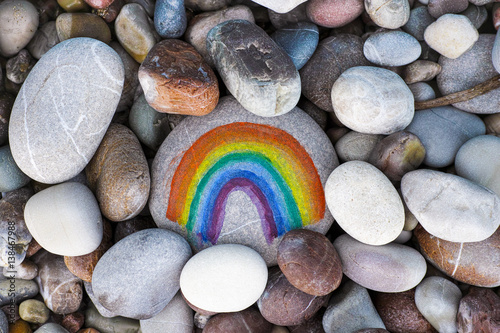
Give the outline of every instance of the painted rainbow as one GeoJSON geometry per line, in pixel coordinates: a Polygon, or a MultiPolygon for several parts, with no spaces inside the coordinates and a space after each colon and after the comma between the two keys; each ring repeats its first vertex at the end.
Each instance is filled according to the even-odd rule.
{"type": "Polygon", "coordinates": [[[170,193],[166,217],[184,227],[190,232],[194,233],[205,242],[216,244],[224,222],[225,207],[229,196],[233,191],[243,191],[251,199],[259,214],[263,231],[268,243],[290,230],[318,222],[324,217],[325,209],[324,191],[316,168],[310,156],[295,138],[283,130],[267,125],[242,122],[237,122],[217,127],[204,134],[185,152],[172,178],[170,193]]]}

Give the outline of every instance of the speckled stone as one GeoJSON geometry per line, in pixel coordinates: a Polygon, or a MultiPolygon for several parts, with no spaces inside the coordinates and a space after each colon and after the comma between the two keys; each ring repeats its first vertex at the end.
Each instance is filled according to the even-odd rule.
{"type": "Polygon", "coordinates": [[[191,9],[195,11],[204,11],[202,12],[211,11],[215,11],[223,8],[230,5],[232,1],[230,0],[185,0],[184,3],[186,7],[191,9]]]}
{"type": "Polygon", "coordinates": [[[478,29],[484,24],[488,17],[488,12],[485,6],[477,6],[473,4],[472,5],[472,1],[469,2],[471,2],[465,11],[464,11],[459,14],[466,16],[471,22],[475,27],[477,29],[478,29]]]}
{"type": "Polygon", "coordinates": [[[73,38],[56,45],[37,63],[24,83],[12,109],[9,126],[9,140],[13,158],[22,171],[35,180],[50,184],[62,182],[76,176],[87,164],[97,148],[110,122],[121,95],[123,84],[123,64],[116,52],[102,42],[88,38],[73,38]]]}
{"type": "Polygon", "coordinates": [[[267,117],[279,116],[292,110],[299,101],[301,90],[300,76],[292,61],[280,47],[258,26],[245,20],[232,20],[218,25],[209,32],[207,39],[207,50],[214,61],[215,65],[227,88],[244,108],[257,115],[267,117]]]}
{"type": "Polygon", "coordinates": [[[365,7],[366,11],[375,24],[381,27],[389,29],[396,29],[405,25],[410,17],[410,5],[408,0],[365,0],[365,7]]]}
{"type": "Polygon", "coordinates": [[[18,0],[7,0],[0,3],[0,20],[2,24],[0,28],[0,55],[6,57],[10,57],[16,54],[27,45],[38,29],[39,21],[39,16],[36,7],[28,1],[18,0]]]}
{"type": "Polygon", "coordinates": [[[441,71],[441,66],[437,63],[426,60],[418,60],[405,67],[404,74],[404,79],[407,84],[417,83],[417,82],[433,80],[441,71]]]}
{"type": "Polygon", "coordinates": [[[302,84],[302,92],[304,96],[320,108],[329,112],[333,112],[331,96],[332,87],[335,82],[343,72],[352,67],[359,66],[367,66],[371,63],[365,57],[363,53],[363,40],[358,36],[347,34],[338,34],[340,35],[325,38],[321,41],[312,57],[300,71],[300,76],[302,84]]]}
{"type": "Polygon", "coordinates": [[[11,303],[13,299],[15,304],[18,304],[24,300],[33,298],[39,293],[39,289],[36,282],[29,280],[15,279],[14,288],[15,286],[15,293],[14,297],[9,289],[13,289],[11,287],[12,284],[11,279],[6,279],[4,280],[0,280],[0,307],[11,303]]]}
{"type": "Polygon", "coordinates": [[[183,299],[180,290],[161,312],[149,319],[140,320],[140,325],[142,333],[156,333],[160,332],[165,333],[192,333],[194,327],[193,312],[183,299]]]}
{"type": "Polygon", "coordinates": [[[105,21],[100,17],[94,14],[88,13],[63,13],[56,18],[56,26],[58,37],[61,42],[70,38],[83,37],[87,37],[99,40],[107,44],[111,41],[111,32],[105,21]]]}
{"type": "Polygon", "coordinates": [[[426,231],[420,224],[414,231],[414,232],[422,253],[428,261],[445,274],[459,281],[472,285],[490,288],[500,286],[500,229],[484,241],[478,242],[459,243],[446,241],[433,236],[426,231]]]}
{"type": "Polygon", "coordinates": [[[45,305],[44,303],[38,300],[32,299],[23,301],[19,306],[20,317],[24,320],[30,323],[43,324],[49,319],[50,311],[45,305]]]}
{"type": "Polygon", "coordinates": [[[358,132],[372,134],[391,134],[401,130],[408,126],[414,117],[414,102],[413,95],[400,76],[389,70],[381,68],[368,66],[360,66],[351,68],[342,73],[333,86],[331,92],[332,104],[336,115],[341,122],[347,127],[358,132]]]}
{"type": "Polygon", "coordinates": [[[159,112],[202,116],[211,112],[217,104],[219,97],[219,90],[218,81],[215,74],[199,53],[188,43],[174,39],[158,42],[150,51],[140,66],[138,76],[146,99],[150,106],[159,112]]]}
{"type": "Polygon", "coordinates": [[[467,9],[468,5],[469,5],[469,1],[465,0],[429,0],[427,7],[430,15],[436,18],[438,18],[446,14],[453,14],[462,12],[467,9]]]}
{"type": "Polygon", "coordinates": [[[31,179],[21,171],[13,159],[10,148],[7,144],[6,146],[0,147],[0,192],[7,192],[15,190],[20,188],[28,184],[31,179]]]}
{"type": "Polygon", "coordinates": [[[0,311],[0,332],[3,333],[8,333],[9,331],[9,323],[8,319],[6,315],[3,311],[0,311]]]}
{"type": "Polygon", "coordinates": [[[364,161],[368,161],[372,151],[376,146],[379,141],[383,139],[384,135],[372,134],[368,134],[360,133],[355,131],[351,131],[343,136],[335,143],[335,150],[338,156],[341,161],[351,161],[355,160],[364,161]]]}
{"type": "Polygon", "coordinates": [[[299,5],[308,0],[251,0],[254,2],[260,5],[279,13],[286,13],[292,10],[299,5]]]}
{"type": "Polygon", "coordinates": [[[492,333],[500,331],[500,297],[495,294],[492,290],[483,288],[471,287],[467,295],[460,300],[457,318],[457,327],[459,332],[468,333],[474,333],[479,332],[492,333]]]}
{"type": "Polygon", "coordinates": [[[413,93],[415,102],[417,102],[429,100],[436,98],[436,94],[433,88],[428,84],[424,82],[416,82],[418,83],[408,84],[408,86],[412,92],[413,93]]]}
{"type": "Polygon", "coordinates": [[[289,232],[284,236],[278,248],[277,258],[279,267],[289,282],[298,289],[308,294],[316,296],[324,296],[332,292],[339,286],[342,279],[342,268],[339,256],[329,239],[320,233],[304,229],[297,229],[289,232]]]}
{"type": "Polygon", "coordinates": [[[9,59],[6,64],[6,75],[7,79],[17,84],[22,84],[25,80],[29,74],[36,62],[35,60],[26,49],[22,49],[16,56],[9,59]]]}
{"type": "Polygon", "coordinates": [[[215,333],[236,332],[259,333],[272,333],[273,325],[269,322],[260,314],[259,310],[251,306],[250,308],[237,312],[219,314],[210,318],[203,330],[204,333],[215,333]]]}
{"type": "Polygon", "coordinates": [[[43,325],[34,332],[35,333],[71,333],[64,328],[60,325],[55,323],[48,323],[43,325]]]}
{"type": "Polygon", "coordinates": [[[408,33],[414,37],[419,41],[424,41],[424,33],[426,28],[436,20],[432,17],[425,6],[420,6],[422,7],[417,7],[411,10],[409,19],[406,24],[401,28],[408,33]]]}
{"type": "Polygon", "coordinates": [[[402,66],[410,64],[419,58],[421,54],[421,47],[418,41],[411,35],[401,31],[386,31],[373,34],[367,38],[364,44],[363,51],[366,58],[373,63],[380,66],[402,66]]]}
{"type": "Polygon", "coordinates": [[[368,289],[383,292],[401,292],[414,288],[422,280],[425,275],[427,267],[425,260],[419,252],[408,246],[392,243],[380,246],[366,245],[345,234],[338,237],[333,243],[338,252],[341,259],[344,274],[352,280],[368,289]]]}
{"type": "Polygon", "coordinates": [[[133,103],[136,92],[139,85],[138,73],[139,65],[129,53],[116,41],[112,41],[110,44],[111,48],[118,54],[122,61],[124,66],[124,81],[123,88],[119,103],[116,108],[116,112],[124,111],[129,110],[133,103]]]}
{"type": "Polygon", "coordinates": [[[35,59],[39,59],[54,46],[59,42],[59,38],[57,34],[56,21],[49,21],[41,26],[26,47],[29,52],[35,59]]]}
{"type": "MultiPolygon", "coordinates": [[[[9,121],[11,110],[15,100],[15,96],[9,93],[4,91],[0,91],[0,146],[7,144],[8,140],[8,131],[9,121]]],[[[2,90],[1,84],[0,82],[0,90],[2,90]]],[[[0,78],[1,76],[1,69],[0,71],[0,78]]],[[[0,79],[1,83],[4,81],[0,79]]]]}
{"type": "Polygon", "coordinates": [[[64,316],[61,322],[61,325],[71,333],[74,333],[78,331],[83,326],[85,319],[84,314],[81,312],[75,312],[64,316]]]}
{"type": "Polygon", "coordinates": [[[363,0],[350,0],[346,1],[338,0],[311,0],[307,2],[307,17],[314,23],[327,28],[336,28],[344,26],[356,19],[364,10],[363,0]]]}
{"type": "Polygon", "coordinates": [[[154,25],[157,32],[162,38],[180,38],[184,33],[187,26],[187,19],[184,4],[184,0],[157,0],[155,4],[154,19],[154,25]]]}

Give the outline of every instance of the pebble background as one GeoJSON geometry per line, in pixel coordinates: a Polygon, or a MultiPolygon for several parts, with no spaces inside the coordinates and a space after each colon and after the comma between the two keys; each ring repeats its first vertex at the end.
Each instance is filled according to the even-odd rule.
{"type": "Polygon", "coordinates": [[[434,333],[500,333],[500,88],[492,85],[476,97],[468,90],[500,74],[500,2],[491,0],[3,0],[0,9],[0,333],[434,333]],[[434,99],[459,92],[460,98],[441,105],[434,99]]]}

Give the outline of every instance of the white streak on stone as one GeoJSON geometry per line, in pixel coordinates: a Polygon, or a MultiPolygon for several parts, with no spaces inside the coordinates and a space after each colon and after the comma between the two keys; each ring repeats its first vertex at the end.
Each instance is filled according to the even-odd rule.
{"type": "Polygon", "coordinates": [[[451,275],[453,277],[455,274],[459,265],[460,260],[461,258],[463,247],[463,243],[464,245],[463,241],[460,246],[460,248],[458,256],[455,262],[455,267],[451,275]]]}
{"type": "Polygon", "coordinates": [[[28,117],[27,116],[27,109],[28,109],[26,100],[25,91],[24,87],[23,86],[22,93],[23,93],[22,98],[24,105],[24,125],[26,136],[26,145],[30,160],[30,161],[38,175],[41,179],[46,179],[42,174],[38,168],[34,160],[33,154],[31,149],[29,135],[29,129],[27,121],[28,117]]]}
{"type": "Polygon", "coordinates": [[[116,78],[112,75],[110,73],[102,63],[100,60],[98,55],[96,54],[95,49],[98,44],[99,43],[94,43],[91,49],[94,56],[94,59],[96,63],[102,72],[103,73],[113,82],[120,86],[122,85],[122,82],[116,78]]]}

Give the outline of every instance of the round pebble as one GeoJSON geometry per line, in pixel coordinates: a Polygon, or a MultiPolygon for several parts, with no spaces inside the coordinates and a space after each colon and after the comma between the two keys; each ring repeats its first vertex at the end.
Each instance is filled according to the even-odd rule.
{"type": "Polygon", "coordinates": [[[55,21],[49,21],[41,26],[33,37],[29,43],[26,48],[34,58],[39,59],[48,51],[59,42],[59,38],[57,34],[56,23],[55,21]]]}
{"type": "Polygon", "coordinates": [[[426,28],[436,20],[429,13],[426,6],[423,6],[414,8],[410,11],[410,15],[409,19],[406,24],[401,28],[408,33],[414,37],[419,41],[424,41],[424,33],[426,28]]]}
{"type": "Polygon", "coordinates": [[[0,21],[2,24],[0,27],[0,54],[4,57],[10,57],[16,54],[27,45],[38,29],[39,21],[39,16],[36,7],[28,1],[16,0],[7,0],[0,3],[0,21]]]}
{"type": "Polygon", "coordinates": [[[58,37],[61,42],[68,39],[79,37],[87,37],[99,40],[107,44],[111,41],[111,32],[105,21],[100,17],[94,14],[88,13],[63,13],[57,17],[56,24],[56,28],[58,37]]]}
{"type": "Polygon", "coordinates": [[[352,161],[356,160],[363,161],[368,161],[371,153],[376,146],[379,141],[383,139],[384,135],[372,134],[368,134],[360,133],[355,131],[351,131],[341,137],[335,144],[335,150],[338,156],[341,161],[352,161]]]}
{"type": "Polygon", "coordinates": [[[363,51],[366,58],[373,63],[380,66],[402,66],[410,64],[419,58],[421,54],[421,47],[418,41],[413,37],[411,35],[401,31],[387,31],[385,32],[376,33],[367,38],[364,44],[363,51]]]}
{"type": "Polygon", "coordinates": [[[413,94],[415,102],[418,102],[430,100],[436,98],[436,94],[433,88],[428,83],[422,82],[416,82],[418,83],[408,84],[408,86],[413,94]]]}
{"type": "Polygon", "coordinates": [[[50,311],[43,302],[33,299],[29,299],[31,300],[26,300],[19,304],[19,309],[20,317],[24,320],[30,323],[43,324],[49,319],[50,311]]]}
{"type": "Polygon", "coordinates": [[[158,0],[155,2],[154,21],[155,29],[162,38],[180,38],[184,33],[187,26],[187,21],[186,12],[184,6],[184,0],[158,0]]]}
{"type": "Polygon", "coordinates": [[[224,333],[229,331],[236,332],[258,333],[262,333],[266,332],[273,333],[273,324],[269,323],[260,313],[258,309],[251,307],[250,308],[237,312],[219,314],[210,318],[203,330],[204,333],[224,333]]]}
{"type": "Polygon", "coordinates": [[[344,26],[351,22],[359,16],[360,16],[364,9],[363,0],[350,0],[346,1],[338,0],[311,0],[307,2],[307,17],[313,22],[318,25],[329,28],[336,28],[344,26]]]}
{"type": "Polygon", "coordinates": [[[423,81],[430,81],[434,79],[441,71],[441,66],[437,63],[431,61],[425,60],[418,60],[405,67],[404,75],[404,79],[407,84],[411,84],[423,81]]]}
{"type": "Polygon", "coordinates": [[[428,5],[427,7],[430,15],[436,18],[438,18],[446,14],[457,13],[464,12],[462,11],[466,10],[470,2],[466,0],[428,0],[428,5]]]}
{"type": "Polygon", "coordinates": [[[375,24],[381,27],[389,29],[396,29],[405,25],[409,19],[410,15],[410,5],[408,0],[365,0],[365,7],[366,11],[375,24]]]}
{"type": "Polygon", "coordinates": [[[36,330],[34,333],[69,333],[67,330],[60,325],[55,323],[49,323],[45,324],[36,330]]]}
{"type": "Polygon", "coordinates": [[[13,159],[11,151],[9,145],[0,147],[0,192],[7,192],[15,190],[20,188],[24,186],[30,182],[30,178],[21,171],[13,159]]]}

